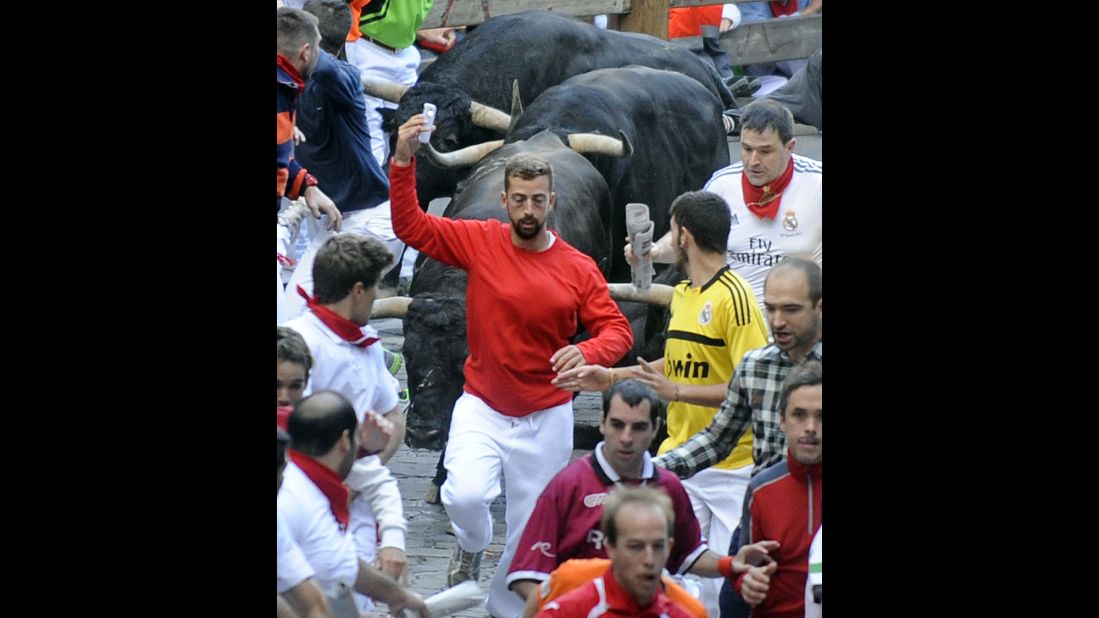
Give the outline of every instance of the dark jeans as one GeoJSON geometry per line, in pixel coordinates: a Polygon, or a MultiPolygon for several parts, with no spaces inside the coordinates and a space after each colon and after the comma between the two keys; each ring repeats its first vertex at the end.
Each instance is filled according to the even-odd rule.
{"type": "MultiPolygon", "coordinates": [[[[721,618],[748,618],[750,613],[750,607],[735,590],[730,580],[726,579],[723,584],[719,596],[719,605],[721,618]]],[[[741,529],[739,525],[732,535],[728,555],[734,556],[741,546],[741,529]]]]}

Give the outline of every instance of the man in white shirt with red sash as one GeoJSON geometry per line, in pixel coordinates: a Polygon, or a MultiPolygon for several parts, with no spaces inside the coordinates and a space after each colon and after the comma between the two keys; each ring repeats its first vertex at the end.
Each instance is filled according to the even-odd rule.
{"type": "MultiPolygon", "coordinates": [[[[392,437],[380,453],[362,452],[346,482],[359,495],[351,503],[351,531],[360,555],[368,564],[375,563],[387,575],[399,580],[407,567],[405,544],[407,527],[397,483],[384,464],[403,442],[405,424],[397,393],[399,384],[386,369],[378,334],[368,323],[381,273],[394,258],[379,240],[345,232],[330,238],[319,250],[313,264],[314,297],[299,289],[295,291],[306,299],[308,312],[282,325],[302,334],[313,360],[305,394],[327,389],[341,393],[350,400],[360,423],[369,423],[369,415],[382,415],[393,424],[392,437]]],[[[368,599],[359,598],[360,610],[370,611],[368,599]]]]}
{"type": "Polygon", "coordinates": [[[427,609],[419,595],[401,587],[392,579],[372,568],[357,555],[354,539],[350,533],[349,491],[343,483],[355,462],[361,443],[372,447],[370,435],[363,435],[354,409],[346,398],[336,392],[324,391],[301,400],[288,420],[288,430],[294,446],[289,451],[290,462],[285,470],[283,485],[278,494],[278,514],[294,542],[298,544],[315,572],[315,580],[327,597],[336,616],[359,616],[351,591],[376,598],[388,604],[391,612],[398,615],[405,607],[427,614],[427,609]]]}

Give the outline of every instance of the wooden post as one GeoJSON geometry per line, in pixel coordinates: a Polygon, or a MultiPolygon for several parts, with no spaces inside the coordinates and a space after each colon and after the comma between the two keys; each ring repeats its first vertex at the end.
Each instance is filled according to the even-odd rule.
{"type": "Polygon", "coordinates": [[[664,40],[668,40],[669,6],[669,0],[633,0],[630,4],[630,13],[621,15],[620,24],[620,30],[624,31],[644,33],[664,40]]]}

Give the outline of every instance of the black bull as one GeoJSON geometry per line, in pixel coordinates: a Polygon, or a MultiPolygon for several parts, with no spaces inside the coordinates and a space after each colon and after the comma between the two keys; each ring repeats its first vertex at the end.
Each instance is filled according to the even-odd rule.
{"type": "Polygon", "coordinates": [[[675,198],[685,192],[700,189],[715,171],[729,164],[729,149],[722,122],[722,103],[696,81],[676,72],[633,66],[598,70],[574,77],[542,93],[517,119],[505,139],[508,143],[526,139],[548,128],[564,139],[568,134],[595,133],[611,136],[623,133],[633,146],[633,154],[625,158],[592,153],[588,158],[606,181],[612,196],[612,209],[610,219],[610,266],[606,273],[609,281],[629,281],[629,267],[623,256],[626,203],[637,202],[647,204],[655,226],[653,240],[660,238],[669,230],[669,209],[675,198]]]}
{"type": "MultiPolygon", "coordinates": [[[[474,126],[470,112],[471,100],[499,110],[509,110],[513,82],[517,81],[522,102],[534,101],[543,91],[577,75],[604,68],[640,65],[679,72],[697,81],[727,108],[737,107],[736,101],[711,64],[702,61],[687,49],[647,35],[600,30],[574,18],[546,11],[530,11],[490,18],[453,48],[433,62],[420,76],[418,82],[401,99],[392,124],[394,128],[421,111],[426,101],[438,106],[432,143],[439,152],[450,152],[469,145],[499,138],[507,127],[506,119],[491,129],[474,126]]],[[[417,167],[417,185],[421,206],[426,210],[432,199],[451,195],[465,171],[441,168],[422,160],[417,167]]]]}

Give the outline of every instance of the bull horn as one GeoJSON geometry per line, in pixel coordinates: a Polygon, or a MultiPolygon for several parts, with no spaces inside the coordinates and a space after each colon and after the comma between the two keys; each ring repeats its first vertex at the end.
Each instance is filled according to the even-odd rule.
{"type": "Polygon", "coordinates": [[[506,133],[511,123],[511,116],[501,111],[483,104],[473,101],[470,108],[472,121],[474,125],[502,133],[506,133]]]}
{"type": "Polygon", "coordinates": [[[568,135],[568,144],[571,149],[582,154],[602,154],[622,158],[630,156],[633,152],[633,147],[625,133],[620,130],[618,138],[592,133],[577,133],[568,135]]]}
{"type": "Polygon", "coordinates": [[[369,95],[394,103],[399,103],[400,100],[410,87],[395,82],[375,79],[363,76],[361,80],[364,92],[369,95]]]}
{"type": "Polygon", "coordinates": [[[510,134],[518,119],[522,115],[523,109],[519,89],[518,80],[513,80],[512,91],[511,118],[507,133],[510,134]]]}
{"type": "Polygon", "coordinates": [[[607,283],[612,300],[630,302],[639,302],[666,307],[670,306],[674,291],[673,286],[653,283],[648,290],[639,290],[631,284],[625,283],[607,283]]]}
{"type": "Polygon", "coordinates": [[[438,166],[452,168],[473,166],[486,156],[504,145],[504,140],[496,140],[471,146],[452,152],[440,153],[429,142],[423,145],[429,159],[438,166]]]}
{"type": "Polygon", "coordinates": [[[402,318],[406,315],[408,307],[412,300],[412,297],[402,296],[395,296],[389,298],[379,299],[374,301],[371,314],[371,319],[402,318]]]}

